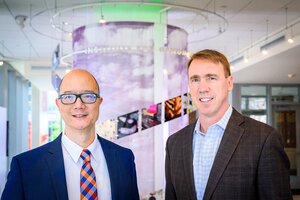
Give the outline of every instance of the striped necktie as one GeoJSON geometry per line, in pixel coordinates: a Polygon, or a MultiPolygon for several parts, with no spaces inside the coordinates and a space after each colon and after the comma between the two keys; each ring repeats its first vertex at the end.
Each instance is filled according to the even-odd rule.
{"type": "Polygon", "coordinates": [[[96,177],[93,169],[91,165],[91,162],[90,158],[91,152],[87,149],[83,149],[83,150],[80,156],[83,160],[83,164],[80,173],[80,199],[83,200],[98,200],[97,191],[96,177]]]}

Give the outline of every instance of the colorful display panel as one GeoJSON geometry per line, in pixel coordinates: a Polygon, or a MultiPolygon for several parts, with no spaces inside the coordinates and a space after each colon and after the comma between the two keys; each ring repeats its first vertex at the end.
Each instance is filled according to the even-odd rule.
{"type": "Polygon", "coordinates": [[[138,111],[134,111],[136,112],[129,113],[118,117],[118,128],[117,132],[118,136],[116,137],[121,138],[123,138],[122,137],[130,135],[135,133],[138,132],[138,111]]]}
{"type": "Polygon", "coordinates": [[[143,108],[142,111],[142,130],[144,130],[151,127],[161,124],[161,108],[162,104],[160,102],[159,104],[155,104],[151,105],[147,108],[143,108]]]}
{"type": "Polygon", "coordinates": [[[183,96],[183,101],[182,99],[183,107],[183,114],[188,114],[198,109],[196,107],[193,103],[190,93],[185,93],[183,96]]]}
{"type": "Polygon", "coordinates": [[[180,117],[181,115],[182,101],[181,96],[177,96],[177,97],[170,99],[166,101],[165,102],[165,121],[167,121],[180,117]]]}

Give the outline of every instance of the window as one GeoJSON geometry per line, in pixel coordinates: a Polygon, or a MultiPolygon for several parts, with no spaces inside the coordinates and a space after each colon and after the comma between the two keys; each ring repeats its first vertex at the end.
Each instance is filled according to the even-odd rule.
{"type": "Polygon", "coordinates": [[[242,114],[243,114],[259,121],[266,123],[267,121],[267,93],[266,86],[259,86],[253,85],[251,86],[242,86],[241,89],[241,97],[242,95],[241,102],[241,106],[242,114]]]}
{"type": "Polygon", "coordinates": [[[298,87],[296,86],[274,86],[272,87],[271,88],[271,101],[274,102],[298,102],[298,87]]]}

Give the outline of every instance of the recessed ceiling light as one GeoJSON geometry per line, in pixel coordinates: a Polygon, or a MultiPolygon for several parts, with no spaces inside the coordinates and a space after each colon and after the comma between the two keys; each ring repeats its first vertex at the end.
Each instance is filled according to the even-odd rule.
{"type": "Polygon", "coordinates": [[[288,78],[292,78],[296,76],[295,75],[294,73],[289,73],[288,76],[288,78]]]}

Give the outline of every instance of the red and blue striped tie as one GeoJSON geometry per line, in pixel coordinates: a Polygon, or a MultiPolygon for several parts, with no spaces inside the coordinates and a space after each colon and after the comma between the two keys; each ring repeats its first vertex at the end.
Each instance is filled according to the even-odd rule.
{"type": "Polygon", "coordinates": [[[83,164],[80,173],[80,193],[81,191],[80,198],[82,200],[98,200],[97,190],[96,177],[93,169],[91,165],[90,155],[91,155],[90,151],[87,149],[83,149],[83,150],[80,156],[83,160],[83,164]]]}

